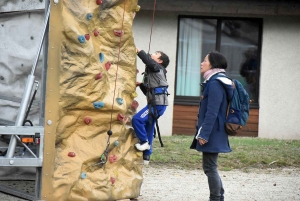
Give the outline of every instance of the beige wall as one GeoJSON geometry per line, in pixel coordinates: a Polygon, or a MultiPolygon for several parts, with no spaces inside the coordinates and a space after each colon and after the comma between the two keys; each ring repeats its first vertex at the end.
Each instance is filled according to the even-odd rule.
{"type": "MultiPolygon", "coordinates": [[[[163,116],[159,120],[160,131],[161,135],[168,136],[172,135],[173,102],[174,98],[175,70],[176,55],[177,33],[177,15],[165,13],[157,12],[155,14],[154,25],[152,31],[152,37],[151,42],[150,53],[154,52],[159,50],[165,52],[169,56],[170,62],[169,66],[167,68],[167,77],[169,85],[169,93],[171,94],[169,97],[169,106],[163,116]]],[[[148,52],[152,20],[152,12],[138,12],[135,18],[133,25],[134,38],[136,46],[148,52]]],[[[137,91],[138,95],[137,99],[139,103],[139,110],[146,106],[146,98],[138,87],[137,91]]],[[[142,81],[142,77],[141,73],[144,72],[144,65],[138,58],[137,65],[139,72],[137,77],[137,81],[142,81]]]]}
{"type": "Polygon", "coordinates": [[[300,54],[300,17],[269,17],[264,19],[263,27],[262,46],[261,72],[260,81],[260,94],[259,137],[266,138],[291,139],[300,139],[300,126],[299,122],[300,106],[300,54]]]}

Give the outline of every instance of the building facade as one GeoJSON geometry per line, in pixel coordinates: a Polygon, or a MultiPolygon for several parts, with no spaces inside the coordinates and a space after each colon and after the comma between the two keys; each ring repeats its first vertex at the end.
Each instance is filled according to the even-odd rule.
{"type": "MultiPolygon", "coordinates": [[[[159,120],[160,130],[163,135],[181,134],[194,135],[201,89],[200,84],[203,79],[200,74],[200,64],[208,52],[216,50],[224,54],[228,61],[227,74],[243,83],[249,94],[252,101],[249,120],[241,135],[246,136],[257,136],[263,138],[294,139],[300,139],[300,131],[297,118],[300,108],[298,101],[300,97],[298,90],[300,86],[298,82],[300,58],[297,56],[300,52],[300,3],[293,1],[276,2],[272,1],[198,1],[194,0],[182,1],[153,1],[139,0],[141,9],[137,14],[134,24],[135,43],[138,48],[148,50],[151,36],[150,53],[160,49],[169,55],[171,61],[168,70],[169,91],[171,95],[169,96],[170,104],[165,115],[159,120]],[[155,5],[155,12],[152,11],[155,5]],[[152,23],[153,27],[151,32],[152,23]]],[[[143,65],[138,61],[138,69],[143,72],[143,65]]],[[[146,103],[140,91],[139,101],[146,103]]],[[[143,75],[139,74],[137,79],[141,79],[143,75]]]]}

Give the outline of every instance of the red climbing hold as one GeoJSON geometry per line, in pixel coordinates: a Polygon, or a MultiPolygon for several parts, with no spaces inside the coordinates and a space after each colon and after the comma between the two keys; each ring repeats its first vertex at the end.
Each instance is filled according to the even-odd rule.
{"type": "Polygon", "coordinates": [[[100,73],[95,76],[95,80],[101,79],[103,77],[102,73],[100,73]]]}
{"type": "Polygon", "coordinates": [[[137,68],[136,71],[137,75],[139,72],[139,70],[137,68]]]}
{"type": "Polygon", "coordinates": [[[113,155],[109,156],[109,159],[110,163],[116,162],[117,160],[117,156],[116,155],[113,155]]]}
{"type": "Polygon", "coordinates": [[[111,66],[111,62],[108,61],[105,65],[106,70],[109,70],[111,66]]]}
{"type": "Polygon", "coordinates": [[[122,114],[118,114],[117,120],[118,118],[119,121],[123,121],[123,120],[125,116],[122,114]]]}
{"type": "Polygon", "coordinates": [[[97,37],[98,36],[100,32],[98,30],[94,30],[94,36],[97,37]]]}
{"type": "Polygon", "coordinates": [[[73,152],[69,152],[68,155],[70,157],[75,157],[77,155],[73,152]]]}
{"type": "Polygon", "coordinates": [[[115,178],[111,177],[110,180],[113,185],[115,182],[115,178]]]}
{"type": "Polygon", "coordinates": [[[134,99],[131,105],[132,109],[136,110],[139,105],[139,103],[135,100],[134,99]]]}
{"type": "Polygon", "coordinates": [[[93,120],[89,117],[85,117],[84,121],[88,126],[92,121],[93,120]]]}
{"type": "Polygon", "coordinates": [[[85,39],[88,40],[90,39],[90,34],[85,34],[85,39]]]}
{"type": "Polygon", "coordinates": [[[124,31],[122,30],[114,30],[114,35],[120,37],[124,35],[124,31]]]}
{"type": "Polygon", "coordinates": [[[101,5],[103,2],[103,0],[96,0],[96,4],[99,5],[101,5]]]}

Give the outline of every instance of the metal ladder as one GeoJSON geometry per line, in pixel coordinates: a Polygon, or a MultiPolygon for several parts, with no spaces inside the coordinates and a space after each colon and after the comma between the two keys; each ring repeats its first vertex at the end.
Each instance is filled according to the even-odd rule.
{"type": "MultiPolygon", "coordinates": [[[[16,121],[14,125],[12,125],[13,122],[1,119],[0,123],[7,125],[8,126],[0,126],[0,135],[11,136],[10,139],[6,154],[5,156],[0,156],[0,166],[17,167],[36,167],[35,191],[35,195],[29,194],[0,184],[0,192],[2,192],[26,199],[31,200],[39,200],[41,191],[42,169],[43,159],[44,137],[44,121],[40,121],[39,126],[23,126],[24,121],[26,117],[26,111],[30,108],[29,103],[34,86],[35,82],[37,88],[39,84],[35,79],[35,76],[34,76],[36,69],[41,50],[44,42],[44,66],[42,75],[42,85],[44,89],[45,87],[46,72],[45,68],[47,64],[47,40],[44,41],[45,37],[48,38],[48,27],[50,12],[50,2],[46,1],[46,4],[45,8],[49,7],[46,11],[42,35],[39,45],[37,54],[35,58],[31,72],[28,77],[23,96],[21,102],[16,121]],[[21,137],[25,136],[33,136],[38,141],[33,146],[29,146],[21,141],[21,137]],[[18,144],[20,144],[31,154],[28,156],[16,156],[15,151],[18,144]]],[[[41,92],[43,100],[39,110],[44,110],[45,89],[44,91],[43,88],[41,92]]],[[[18,102],[15,98],[11,98],[3,96],[0,96],[1,99],[9,100],[11,101],[18,102]]]]}

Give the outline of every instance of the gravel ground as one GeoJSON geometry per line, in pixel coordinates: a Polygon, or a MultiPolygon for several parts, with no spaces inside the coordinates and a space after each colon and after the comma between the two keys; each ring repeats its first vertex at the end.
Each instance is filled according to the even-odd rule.
{"type": "MultiPolygon", "coordinates": [[[[300,200],[300,168],[296,169],[274,169],[262,170],[254,169],[247,172],[242,172],[237,170],[229,171],[219,171],[220,175],[222,178],[225,191],[225,200],[230,201],[288,201],[300,200]]],[[[161,168],[154,168],[149,165],[143,169],[144,175],[144,180],[141,191],[141,197],[137,200],[146,201],[207,201],[209,196],[208,186],[206,177],[201,170],[185,170],[161,168]]],[[[0,201],[22,201],[24,200],[0,193],[0,201]]]]}

